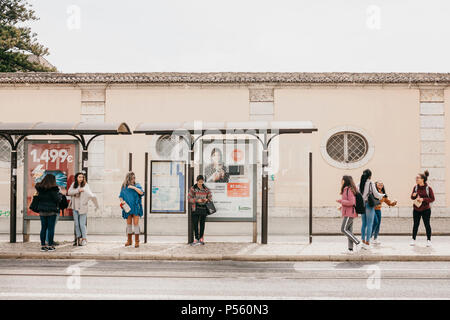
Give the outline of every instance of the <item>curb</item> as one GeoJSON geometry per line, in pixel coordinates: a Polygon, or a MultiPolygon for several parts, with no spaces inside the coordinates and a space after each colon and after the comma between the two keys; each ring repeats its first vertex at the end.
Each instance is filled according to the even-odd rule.
{"type": "Polygon", "coordinates": [[[71,253],[67,252],[57,253],[58,252],[50,253],[30,252],[32,253],[0,253],[0,259],[60,259],[99,260],[136,260],[159,261],[163,260],[168,261],[240,261],[259,262],[290,261],[294,262],[309,261],[369,261],[373,262],[380,261],[450,261],[450,255],[175,255],[153,254],[122,253],[112,254],[84,253],[71,253]]]}

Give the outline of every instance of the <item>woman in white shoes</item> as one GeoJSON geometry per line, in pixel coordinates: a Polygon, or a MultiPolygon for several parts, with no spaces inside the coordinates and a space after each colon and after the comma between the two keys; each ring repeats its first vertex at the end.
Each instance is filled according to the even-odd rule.
{"type": "Polygon", "coordinates": [[[362,195],[366,208],[365,213],[361,215],[362,221],[361,236],[363,249],[368,249],[370,245],[370,239],[372,235],[372,232],[375,214],[375,206],[379,204],[381,199],[386,195],[378,191],[373,181],[371,181],[372,173],[369,169],[363,170],[363,172],[359,186],[359,190],[362,195]]]}
{"type": "Polygon", "coordinates": [[[341,204],[341,209],[343,220],[341,230],[348,238],[348,249],[349,253],[353,253],[354,244],[358,245],[360,243],[353,233],[353,219],[358,217],[355,209],[357,188],[351,176],[343,176],[341,184],[341,199],[335,201],[341,204]]]}
{"type": "Polygon", "coordinates": [[[92,201],[97,211],[99,208],[98,202],[96,196],[92,192],[86,180],[85,173],[80,172],[75,175],[75,181],[70,187],[68,191],[68,195],[72,197],[69,206],[73,211],[74,224],[76,236],[76,245],[80,246],[84,246],[87,244],[86,225],[88,209],[88,202],[92,201]]]}
{"type": "Polygon", "coordinates": [[[375,184],[377,189],[379,193],[385,194],[385,196],[380,200],[380,204],[375,207],[375,212],[374,223],[372,231],[372,235],[373,239],[372,243],[375,244],[380,244],[380,241],[378,240],[378,236],[380,228],[381,222],[381,216],[382,212],[381,211],[383,201],[385,203],[390,207],[394,206],[397,204],[397,200],[391,201],[386,194],[383,182],[379,181],[378,180],[375,184]]]}
{"type": "Polygon", "coordinates": [[[435,198],[432,188],[427,185],[427,180],[429,175],[429,171],[424,171],[426,172],[416,175],[416,184],[413,190],[411,195],[411,199],[414,200],[413,205],[413,216],[414,222],[413,226],[412,239],[410,245],[414,246],[420,222],[420,219],[422,219],[424,223],[426,231],[427,239],[427,246],[431,246],[431,236],[432,232],[430,223],[431,211],[430,203],[434,202],[435,198]]]}

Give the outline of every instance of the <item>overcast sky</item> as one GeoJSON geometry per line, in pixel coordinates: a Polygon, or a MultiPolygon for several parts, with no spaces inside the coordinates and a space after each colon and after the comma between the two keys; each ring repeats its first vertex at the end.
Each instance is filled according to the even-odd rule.
{"type": "Polygon", "coordinates": [[[50,55],[46,58],[62,72],[145,72],[168,71],[188,72],[235,71],[331,72],[336,71],[361,72],[450,72],[450,0],[323,0],[297,1],[279,0],[274,1],[256,0],[169,0],[159,1],[129,0],[125,1],[97,0],[29,0],[40,20],[31,24],[33,31],[38,33],[38,40],[50,49],[50,55]]]}

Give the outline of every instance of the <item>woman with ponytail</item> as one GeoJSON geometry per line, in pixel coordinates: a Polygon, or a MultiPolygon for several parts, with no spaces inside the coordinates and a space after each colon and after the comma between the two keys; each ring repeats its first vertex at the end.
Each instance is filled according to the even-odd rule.
{"type": "Polygon", "coordinates": [[[416,184],[413,190],[411,195],[411,199],[414,200],[413,207],[413,217],[414,221],[411,245],[414,246],[420,222],[420,219],[422,219],[424,223],[426,231],[427,239],[427,246],[431,246],[431,233],[432,233],[430,224],[431,210],[430,205],[435,199],[434,194],[432,188],[427,185],[427,181],[429,174],[427,170],[423,173],[416,175],[416,184]]]}
{"type": "Polygon", "coordinates": [[[379,192],[374,183],[371,181],[372,173],[369,169],[365,169],[362,175],[359,186],[360,193],[362,194],[365,204],[366,209],[366,213],[361,215],[362,219],[362,223],[361,236],[363,244],[362,248],[367,250],[370,245],[370,239],[372,235],[372,231],[374,222],[375,212],[375,205],[380,203],[372,204],[368,197],[377,199],[381,200],[385,195],[379,192]]]}

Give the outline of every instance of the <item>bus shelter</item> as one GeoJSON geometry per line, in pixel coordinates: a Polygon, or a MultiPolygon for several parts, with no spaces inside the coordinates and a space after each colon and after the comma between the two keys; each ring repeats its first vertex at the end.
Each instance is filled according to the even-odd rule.
{"type": "Polygon", "coordinates": [[[66,135],[74,137],[79,143],[82,149],[82,170],[88,175],[88,150],[89,146],[94,139],[100,136],[107,135],[117,135],[122,134],[127,135],[131,134],[129,127],[126,123],[88,123],[84,122],[74,123],[59,123],[38,122],[34,123],[0,123],[0,136],[7,140],[11,146],[10,185],[10,243],[16,243],[17,207],[17,152],[19,143],[29,136],[38,136],[47,135],[57,136],[66,135]]]}
{"type": "MultiPolygon", "coordinates": [[[[262,148],[262,181],[261,226],[261,244],[267,244],[268,238],[268,171],[270,145],[274,138],[280,135],[291,134],[309,134],[317,131],[312,122],[308,121],[261,121],[239,122],[205,122],[198,121],[194,122],[151,123],[140,123],[136,128],[133,133],[137,134],[156,135],[172,135],[179,136],[181,140],[185,142],[189,151],[187,176],[188,182],[188,190],[194,185],[194,148],[197,142],[202,138],[209,135],[224,135],[228,136],[247,135],[254,137],[260,144],[262,148]]],[[[311,240],[312,196],[312,172],[311,167],[312,155],[310,152],[309,159],[310,164],[309,173],[309,208],[310,242],[311,240]]],[[[188,243],[193,242],[192,218],[192,211],[191,206],[188,206],[188,243]]]]}

